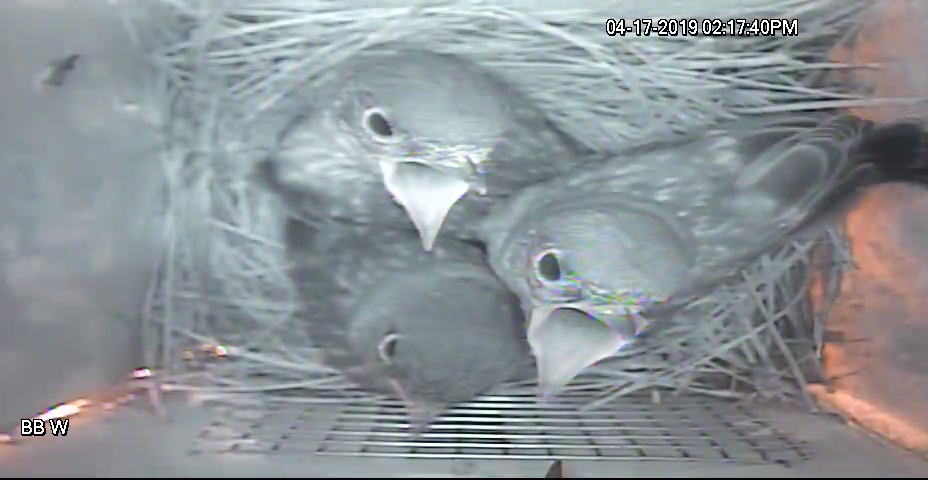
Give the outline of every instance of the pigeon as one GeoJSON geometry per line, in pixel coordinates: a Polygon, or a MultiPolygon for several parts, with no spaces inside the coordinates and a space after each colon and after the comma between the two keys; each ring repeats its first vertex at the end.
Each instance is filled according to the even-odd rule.
{"type": "Polygon", "coordinates": [[[739,123],[688,138],[630,150],[592,169],[577,172],[526,189],[495,207],[480,227],[492,268],[519,298],[528,319],[527,337],[536,360],[539,389],[551,396],[592,365],[612,356],[692,301],[738,273],[765,252],[790,240],[817,233],[851,205],[865,187],[898,180],[928,183],[928,157],[925,152],[926,134],[919,123],[879,126],[825,112],[743,119],[739,123]]]}
{"type": "Polygon", "coordinates": [[[285,247],[311,342],[324,352],[325,362],[365,389],[394,396],[405,401],[414,431],[422,431],[450,405],[467,401],[510,380],[527,379],[533,375],[533,364],[524,334],[524,319],[517,300],[491,271],[480,248],[451,240],[429,253],[422,250],[417,233],[409,226],[405,229],[373,229],[368,226],[311,224],[295,218],[285,222],[285,247]]]}
{"type": "Polygon", "coordinates": [[[494,202],[532,184],[577,168],[575,159],[594,158],[582,144],[559,129],[528,98],[484,68],[464,57],[411,48],[371,55],[359,54],[337,66],[330,79],[299,90],[280,115],[290,117],[264,167],[286,193],[288,207],[296,216],[334,218],[361,224],[415,225],[425,250],[431,250],[440,230],[458,238],[475,239],[479,223],[494,202]]]}

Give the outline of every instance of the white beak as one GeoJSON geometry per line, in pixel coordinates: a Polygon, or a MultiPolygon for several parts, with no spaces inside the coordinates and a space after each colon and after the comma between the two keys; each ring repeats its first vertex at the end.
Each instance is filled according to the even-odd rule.
{"type": "Polygon", "coordinates": [[[631,320],[627,318],[615,318],[616,322],[605,322],[584,311],[572,306],[556,305],[538,307],[533,310],[528,327],[527,338],[536,360],[539,388],[544,395],[554,395],[561,391],[571,380],[593,364],[610,357],[631,342],[635,334],[636,327],[627,325],[631,320]]]}
{"type": "Polygon", "coordinates": [[[435,168],[416,162],[395,162],[381,160],[380,165],[385,188],[406,211],[419,232],[423,247],[427,251],[431,251],[443,223],[453,205],[469,191],[470,187],[466,176],[456,174],[457,172],[435,168]]]}

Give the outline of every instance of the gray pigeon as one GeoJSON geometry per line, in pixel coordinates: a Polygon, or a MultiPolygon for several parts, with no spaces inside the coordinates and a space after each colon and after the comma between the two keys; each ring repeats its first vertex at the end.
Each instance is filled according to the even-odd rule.
{"type": "Polygon", "coordinates": [[[523,379],[532,375],[532,361],[524,336],[524,320],[517,301],[487,266],[483,251],[458,241],[447,241],[430,253],[424,252],[414,229],[373,229],[363,226],[325,225],[316,227],[298,220],[289,220],[286,226],[285,245],[292,268],[292,278],[298,287],[311,341],[325,352],[326,361],[364,388],[397,396],[405,402],[416,427],[423,428],[448,405],[470,399],[521,375],[523,379]]]}
{"type": "Polygon", "coordinates": [[[536,360],[540,387],[546,394],[556,393],[582,370],[614,354],[647,328],[650,321],[667,314],[738,272],[764,252],[822,225],[852,203],[857,191],[884,180],[928,180],[924,131],[914,123],[875,128],[847,118],[807,114],[745,120],[728,129],[709,132],[700,138],[658,145],[616,156],[606,164],[529,188],[494,210],[482,226],[492,268],[522,301],[529,320],[527,337],[536,360]]]}
{"type": "Polygon", "coordinates": [[[293,114],[268,165],[275,182],[288,192],[288,206],[299,215],[341,219],[359,223],[409,224],[410,218],[418,231],[425,251],[432,248],[440,229],[460,238],[476,239],[476,226],[495,200],[508,196],[524,187],[576,168],[577,159],[595,157],[580,154],[588,151],[554,126],[527,98],[473,62],[461,57],[420,50],[401,50],[355,58],[342,63],[329,81],[294,94],[284,117],[293,114]]]}

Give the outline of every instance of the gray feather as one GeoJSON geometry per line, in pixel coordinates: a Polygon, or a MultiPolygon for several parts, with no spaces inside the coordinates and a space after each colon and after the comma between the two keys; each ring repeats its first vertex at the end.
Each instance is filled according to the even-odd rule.
{"type": "Polygon", "coordinates": [[[327,361],[364,387],[392,394],[391,382],[397,382],[410,400],[435,405],[444,405],[467,400],[527,372],[530,359],[522,330],[522,317],[517,301],[486,265],[481,250],[462,243],[447,242],[430,253],[422,252],[415,231],[338,225],[315,226],[292,219],[286,226],[286,248],[292,264],[292,278],[299,287],[306,322],[313,341],[326,352],[327,361]],[[390,363],[382,360],[378,347],[387,335],[400,335],[392,349],[390,363]]]}
{"type": "MultiPolygon", "coordinates": [[[[484,222],[483,232],[494,271],[526,302],[542,303],[567,298],[597,302],[625,300],[655,302],[684,299],[739,272],[758,255],[818,225],[855,197],[855,193],[881,179],[862,139],[863,126],[845,118],[808,114],[753,119],[688,140],[651,146],[611,158],[601,166],[559,178],[528,189],[495,210],[484,222]],[[550,247],[560,252],[561,268],[566,272],[564,281],[544,284],[537,280],[533,258],[550,247]]],[[[905,140],[915,146],[917,134],[905,140]]]]}
{"type": "Polygon", "coordinates": [[[314,215],[356,222],[406,226],[410,221],[383,188],[377,158],[413,158],[433,148],[451,148],[466,152],[490,151],[488,160],[482,164],[486,195],[468,194],[453,207],[442,229],[459,237],[475,238],[477,224],[497,199],[505,198],[524,187],[577,168],[582,160],[596,160],[586,149],[551,123],[533,102],[486,69],[465,58],[420,50],[401,50],[385,54],[363,53],[339,66],[329,82],[296,92],[279,115],[291,117],[270,160],[277,183],[295,195],[289,195],[289,207],[297,212],[306,211],[305,203],[313,205],[314,215]],[[383,110],[395,135],[391,142],[377,142],[362,126],[363,112],[373,107],[383,110]]]}

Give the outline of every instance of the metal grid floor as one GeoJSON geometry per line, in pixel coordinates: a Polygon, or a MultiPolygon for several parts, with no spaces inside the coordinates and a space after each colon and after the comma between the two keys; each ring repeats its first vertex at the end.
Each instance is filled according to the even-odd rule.
{"type": "Polygon", "coordinates": [[[759,417],[749,407],[702,397],[673,397],[665,394],[658,404],[651,395],[626,397],[606,408],[582,413],[578,408],[590,395],[576,394],[559,398],[555,401],[539,402],[532,396],[487,396],[450,410],[428,431],[416,436],[407,432],[408,420],[402,405],[394,401],[347,400],[337,405],[265,405],[260,409],[247,410],[240,407],[217,407],[215,421],[200,432],[190,453],[223,452],[344,456],[463,459],[512,459],[716,461],[740,464],[778,464],[786,466],[810,458],[808,445],[793,440],[759,417]]]}

